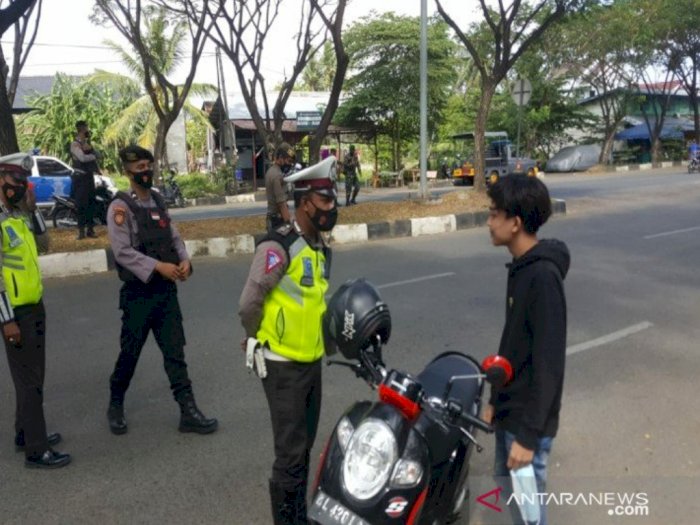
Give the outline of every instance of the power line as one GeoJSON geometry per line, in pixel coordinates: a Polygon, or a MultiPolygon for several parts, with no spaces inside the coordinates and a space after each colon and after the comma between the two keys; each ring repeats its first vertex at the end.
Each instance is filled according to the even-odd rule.
{"type": "MultiPolygon", "coordinates": [[[[39,43],[35,42],[32,46],[49,47],[63,47],[70,48],[93,49],[100,49],[111,50],[112,48],[108,46],[93,45],[77,44],[59,44],[43,43],[39,43]]],[[[15,45],[13,41],[0,41],[1,44],[15,45]]]]}

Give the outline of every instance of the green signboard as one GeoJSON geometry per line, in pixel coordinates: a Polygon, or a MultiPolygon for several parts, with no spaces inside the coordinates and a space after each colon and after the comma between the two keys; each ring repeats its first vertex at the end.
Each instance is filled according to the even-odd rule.
{"type": "Polygon", "coordinates": [[[297,127],[297,131],[313,131],[319,126],[321,121],[322,113],[318,111],[306,111],[302,112],[296,112],[297,127]]]}

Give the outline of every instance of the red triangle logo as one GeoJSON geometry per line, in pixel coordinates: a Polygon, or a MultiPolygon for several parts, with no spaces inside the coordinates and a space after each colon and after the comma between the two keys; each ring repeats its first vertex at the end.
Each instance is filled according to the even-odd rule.
{"type": "Polygon", "coordinates": [[[500,494],[503,489],[500,486],[494,489],[477,497],[476,500],[479,503],[493,510],[498,512],[502,512],[501,508],[497,506],[500,499],[500,494]],[[487,501],[485,501],[493,496],[494,498],[494,503],[487,501]]]}

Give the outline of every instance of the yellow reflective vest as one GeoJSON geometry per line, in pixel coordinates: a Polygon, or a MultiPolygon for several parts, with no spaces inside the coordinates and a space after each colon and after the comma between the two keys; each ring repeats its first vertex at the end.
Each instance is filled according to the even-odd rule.
{"type": "Polygon", "coordinates": [[[0,227],[2,231],[2,270],[6,293],[13,308],[18,306],[36,304],[40,302],[43,292],[36,242],[28,223],[28,219],[22,216],[12,216],[2,212],[0,216],[0,227]]]}
{"type": "Polygon", "coordinates": [[[328,288],[326,256],[323,250],[313,250],[301,236],[297,236],[288,249],[289,263],[286,273],[277,285],[266,297],[263,306],[263,315],[256,339],[262,342],[267,341],[272,351],[288,359],[299,362],[313,362],[321,358],[325,352],[322,331],[322,319],[326,309],[325,295],[328,288]]]}

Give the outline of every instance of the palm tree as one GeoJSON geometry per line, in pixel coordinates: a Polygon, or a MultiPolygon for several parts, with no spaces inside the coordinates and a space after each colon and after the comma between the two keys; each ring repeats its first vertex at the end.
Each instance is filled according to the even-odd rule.
{"type": "MultiPolygon", "coordinates": [[[[154,62],[147,73],[142,61],[138,60],[138,54],[112,41],[105,42],[120,58],[132,75],[132,77],[100,70],[89,77],[88,82],[113,86],[117,92],[136,90],[143,94],[124,110],[114,122],[105,129],[104,139],[107,143],[124,144],[135,141],[141,146],[155,149],[157,160],[161,166],[167,166],[167,151],[165,147],[165,136],[172,122],[164,122],[165,116],[156,111],[151,96],[142,89],[147,74],[151,74],[151,84],[155,86],[157,99],[162,107],[169,107],[172,102],[170,93],[159,88],[159,84],[155,78],[155,70],[165,77],[175,70],[185,58],[182,51],[183,43],[188,34],[186,22],[168,17],[163,9],[153,10],[153,16],[146,18],[143,42],[148,54],[154,62]]],[[[206,113],[186,101],[183,106],[183,110],[188,117],[205,126],[210,126],[206,113]]],[[[188,93],[192,95],[206,95],[216,91],[215,87],[207,84],[193,84],[188,93]]],[[[185,86],[175,86],[179,93],[185,86]]]]}

